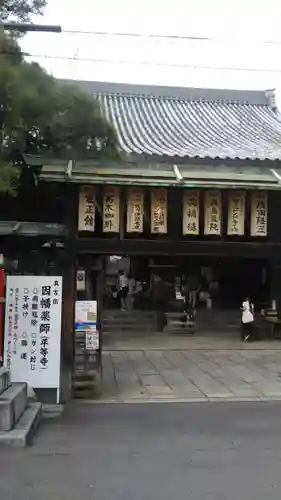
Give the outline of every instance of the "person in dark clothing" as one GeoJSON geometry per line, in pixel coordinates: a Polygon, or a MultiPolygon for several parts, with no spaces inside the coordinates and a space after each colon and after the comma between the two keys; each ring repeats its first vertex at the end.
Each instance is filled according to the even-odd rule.
{"type": "Polygon", "coordinates": [[[199,290],[200,286],[199,283],[199,279],[195,276],[192,275],[187,277],[187,280],[185,286],[185,295],[187,299],[188,303],[189,309],[195,310],[196,309],[199,290]]]}

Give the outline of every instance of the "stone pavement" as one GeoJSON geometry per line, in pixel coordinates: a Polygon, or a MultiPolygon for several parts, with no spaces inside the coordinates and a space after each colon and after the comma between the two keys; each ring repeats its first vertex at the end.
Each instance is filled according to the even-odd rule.
{"type": "Polygon", "coordinates": [[[281,446],[281,402],[214,403],[134,404],[86,404],[74,401],[60,418],[43,422],[32,447],[22,450],[0,450],[0,500],[199,500],[281,500],[280,452],[281,446]]]}
{"type": "Polygon", "coordinates": [[[240,342],[235,342],[236,349],[212,349],[208,348],[190,349],[161,349],[153,348],[142,350],[138,349],[116,350],[108,349],[103,352],[103,393],[101,401],[106,402],[169,402],[244,401],[256,401],[281,400],[281,351],[279,343],[259,343],[245,346],[240,342]]]}

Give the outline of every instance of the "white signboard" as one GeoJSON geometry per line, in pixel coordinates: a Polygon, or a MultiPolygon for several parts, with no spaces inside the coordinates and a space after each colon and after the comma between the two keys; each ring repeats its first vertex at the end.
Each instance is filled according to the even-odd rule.
{"type": "Polygon", "coordinates": [[[183,198],[183,235],[199,235],[199,191],[195,190],[185,190],[183,198]]]}
{"type": "Polygon", "coordinates": [[[95,193],[94,188],[88,188],[82,187],[79,193],[78,221],[78,231],[86,231],[95,232],[95,193]]]}
{"type": "Polygon", "coordinates": [[[259,237],[263,237],[267,236],[267,217],[268,211],[267,192],[258,191],[256,192],[252,192],[251,199],[251,236],[259,237]]]}
{"type": "Polygon", "coordinates": [[[60,381],[61,324],[62,292],[62,277],[58,276],[7,276],[6,297],[5,335],[4,350],[4,364],[11,372],[11,382],[26,382],[31,388],[55,388],[59,389],[60,381]]]}
{"type": "Polygon", "coordinates": [[[227,234],[232,236],[235,235],[244,235],[245,215],[245,192],[241,191],[233,191],[229,193],[228,214],[228,223],[227,234]]]}
{"type": "Polygon", "coordinates": [[[163,234],[167,233],[167,193],[166,189],[159,188],[151,189],[151,233],[158,234],[163,234]]]}
{"type": "Polygon", "coordinates": [[[143,231],[144,202],[144,193],[142,189],[135,188],[131,188],[128,190],[127,211],[127,232],[131,232],[142,233],[143,231]]]}
{"type": "Polygon", "coordinates": [[[221,235],[221,192],[216,190],[211,191],[206,191],[205,196],[205,218],[204,231],[205,235],[221,235]]]}
{"type": "Polygon", "coordinates": [[[120,217],[119,213],[120,209],[120,195],[118,187],[109,187],[104,187],[103,204],[103,232],[112,232],[119,233],[119,227],[120,217]]]}
{"type": "Polygon", "coordinates": [[[75,323],[78,324],[96,323],[97,321],[97,301],[90,301],[84,300],[86,301],[76,301],[75,304],[75,323]]]}
{"type": "Polygon", "coordinates": [[[99,348],[99,332],[94,328],[90,328],[86,330],[85,331],[85,340],[86,350],[93,351],[98,350],[99,348]]]}

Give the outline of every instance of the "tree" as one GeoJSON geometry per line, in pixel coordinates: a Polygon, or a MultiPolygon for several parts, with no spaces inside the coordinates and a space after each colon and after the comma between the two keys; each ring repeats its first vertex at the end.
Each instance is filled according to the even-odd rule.
{"type": "Polygon", "coordinates": [[[91,156],[99,158],[104,155],[116,154],[116,143],[114,131],[103,117],[97,101],[89,95],[78,88],[61,84],[48,74],[37,64],[23,61],[20,65],[12,66],[8,64],[5,71],[0,68],[0,95],[5,103],[5,112],[3,119],[4,138],[6,155],[10,155],[17,151],[24,153],[51,154],[57,157],[65,157],[70,158],[91,156]],[[4,85],[1,84],[1,74],[4,79],[4,85]]]}
{"type": "Polygon", "coordinates": [[[2,41],[2,53],[0,57],[0,138],[1,157],[0,180],[0,190],[6,190],[13,177],[12,173],[17,171],[8,165],[21,166],[23,154],[51,155],[57,158],[62,157],[68,159],[82,158],[89,156],[93,158],[116,157],[117,153],[115,132],[103,116],[98,103],[95,99],[78,88],[61,84],[36,63],[28,63],[23,59],[18,46],[14,40],[6,39],[2,41]]]}
{"type": "MultiPolygon", "coordinates": [[[[15,65],[22,61],[20,49],[14,38],[5,36],[0,31],[0,191],[8,192],[14,194],[17,183],[19,174],[17,169],[13,168],[4,153],[6,136],[6,127],[10,128],[15,119],[15,106],[11,106],[12,97],[16,78],[15,69],[15,65]],[[5,53],[10,53],[13,57],[8,63],[5,53]]],[[[31,20],[31,16],[43,14],[43,11],[46,5],[46,0],[0,0],[0,21],[15,21],[28,22],[31,20]]]]}
{"type": "Polygon", "coordinates": [[[31,16],[35,15],[39,15],[43,14],[43,11],[47,4],[46,0],[1,0],[0,11],[0,19],[4,21],[9,20],[25,22],[29,22],[31,20],[31,16]]]}

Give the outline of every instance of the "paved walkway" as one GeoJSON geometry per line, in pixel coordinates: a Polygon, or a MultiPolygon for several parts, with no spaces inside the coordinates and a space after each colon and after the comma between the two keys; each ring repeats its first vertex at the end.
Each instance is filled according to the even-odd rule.
{"type": "Polygon", "coordinates": [[[99,404],[91,405],[72,401],[60,419],[42,422],[32,447],[22,450],[0,450],[0,500],[192,500],[281,500],[280,452],[281,446],[281,402],[173,404],[117,404],[109,405],[99,404]]]}
{"type": "Polygon", "coordinates": [[[132,346],[126,350],[116,349],[109,349],[103,353],[103,363],[104,369],[102,402],[131,402],[188,401],[192,402],[217,401],[232,401],[281,400],[281,354],[280,343],[260,343],[244,346],[240,342],[236,342],[236,349],[231,348],[222,350],[201,348],[193,349],[164,349],[154,348],[142,350],[136,349],[132,346]]]}

